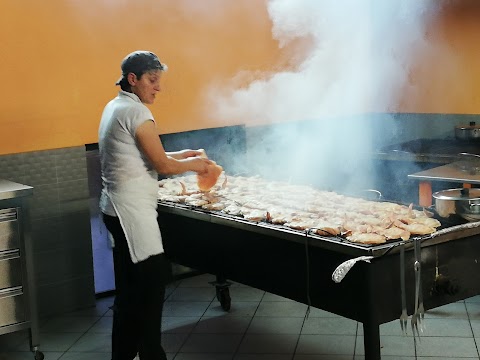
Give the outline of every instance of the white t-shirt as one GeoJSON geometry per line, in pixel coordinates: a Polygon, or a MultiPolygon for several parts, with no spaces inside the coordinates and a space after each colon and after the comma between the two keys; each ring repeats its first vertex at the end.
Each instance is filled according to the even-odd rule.
{"type": "Polygon", "coordinates": [[[112,216],[117,216],[107,193],[107,189],[114,189],[121,183],[131,179],[141,177],[148,173],[155,179],[157,179],[157,173],[153,170],[148,162],[137,146],[135,138],[136,129],[147,120],[154,120],[153,115],[149,109],[141,102],[137,95],[120,90],[118,96],[109,102],[104,109],[101,120],[99,130],[99,151],[102,170],[102,177],[103,189],[100,201],[100,207],[103,213],[112,216]]]}
{"type": "Polygon", "coordinates": [[[157,201],[158,187],[157,174],[137,146],[135,134],[137,128],[146,121],[154,121],[152,113],[140,100],[135,94],[126,92],[120,91],[117,97],[107,104],[102,115],[99,130],[99,150],[101,165],[103,186],[100,201],[100,207],[103,213],[118,217],[126,237],[131,258],[134,263],[144,260],[153,255],[159,254],[164,252],[160,231],[157,221],[157,201]]]}

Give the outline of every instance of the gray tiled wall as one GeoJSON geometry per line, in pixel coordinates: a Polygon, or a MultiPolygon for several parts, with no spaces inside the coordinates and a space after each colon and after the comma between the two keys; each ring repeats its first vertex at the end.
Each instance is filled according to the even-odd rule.
{"type": "Polygon", "coordinates": [[[95,305],[95,295],[93,273],[89,202],[89,194],[85,146],[0,156],[0,178],[28,185],[34,187],[33,195],[29,200],[34,258],[39,314],[43,316],[67,312],[72,310],[95,305]]]}

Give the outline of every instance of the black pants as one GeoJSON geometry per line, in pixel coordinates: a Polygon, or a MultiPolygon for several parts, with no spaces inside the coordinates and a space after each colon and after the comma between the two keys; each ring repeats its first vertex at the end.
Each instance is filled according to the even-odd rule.
{"type": "Polygon", "coordinates": [[[108,231],[112,234],[115,244],[113,251],[116,293],[113,310],[112,347],[112,360],[133,360],[138,353],[141,360],[167,360],[166,355],[161,345],[161,322],[166,283],[171,279],[171,266],[164,254],[151,256],[147,259],[136,264],[132,262],[124,233],[118,218],[104,214],[103,218],[108,231]]]}

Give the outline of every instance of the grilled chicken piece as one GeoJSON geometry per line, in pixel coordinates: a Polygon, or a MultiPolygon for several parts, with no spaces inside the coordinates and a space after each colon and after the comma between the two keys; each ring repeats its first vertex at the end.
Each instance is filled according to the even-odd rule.
{"type": "Polygon", "coordinates": [[[222,210],[222,211],[227,214],[238,216],[242,214],[241,211],[241,207],[236,205],[229,205],[222,210]]]}
{"type": "Polygon", "coordinates": [[[214,203],[209,203],[202,206],[203,209],[211,211],[220,211],[224,209],[225,209],[226,206],[225,203],[221,202],[216,202],[214,203]]]}
{"type": "Polygon", "coordinates": [[[198,188],[202,191],[209,191],[216,183],[223,170],[223,168],[219,165],[218,165],[213,161],[212,160],[212,164],[207,167],[208,170],[205,174],[197,175],[197,180],[198,188]]]}
{"type": "Polygon", "coordinates": [[[315,228],[315,222],[311,220],[303,220],[305,221],[297,220],[293,220],[293,221],[286,223],[283,225],[289,227],[296,230],[306,230],[310,229],[315,228]]]}
{"type": "Polygon", "coordinates": [[[241,207],[241,212],[244,218],[248,220],[259,222],[261,221],[265,221],[267,217],[267,212],[263,210],[249,209],[251,208],[241,207]]]}
{"type": "Polygon", "coordinates": [[[187,197],[185,200],[185,204],[197,207],[200,207],[210,203],[207,200],[194,198],[190,197],[187,197]]]}
{"type": "Polygon", "coordinates": [[[394,222],[395,226],[408,231],[412,234],[421,235],[426,235],[435,232],[435,229],[426,225],[419,223],[414,223],[406,224],[401,221],[397,220],[394,222]]]}
{"type": "Polygon", "coordinates": [[[407,230],[393,226],[392,227],[385,229],[379,231],[380,234],[384,236],[388,239],[398,239],[407,240],[409,239],[411,234],[407,230]]]}
{"type": "Polygon", "coordinates": [[[318,224],[316,229],[316,231],[315,229],[316,234],[324,236],[335,236],[340,235],[340,229],[338,228],[329,227],[325,226],[318,227],[318,224]]]}
{"type": "Polygon", "coordinates": [[[370,233],[354,233],[346,237],[348,240],[356,243],[371,244],[378,244],[385,243],[387,239],[383,236],[378,234],[370,233]]]}

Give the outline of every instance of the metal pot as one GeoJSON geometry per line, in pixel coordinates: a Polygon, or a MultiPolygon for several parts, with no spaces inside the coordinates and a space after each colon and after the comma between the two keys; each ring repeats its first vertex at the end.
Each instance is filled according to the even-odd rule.
{"type": "Polygon", "coordinates": [[[468,189],[470,188],[461,188],[459,189],[450,189],[436,192],[432,195],[435,199],[435,208],[439,216],[446,218],[452,215],[457,215],[469,221],[480,221],[480,188],[468,189]]]}
{"type": "Polygon", "coordinates": [[[469,125],[459,125],[455,127],[455,136],[457,139],[464,140],[480,140],[480,125],[476,125],[476,123],[474,122],[470,122],[469,125]]]}

